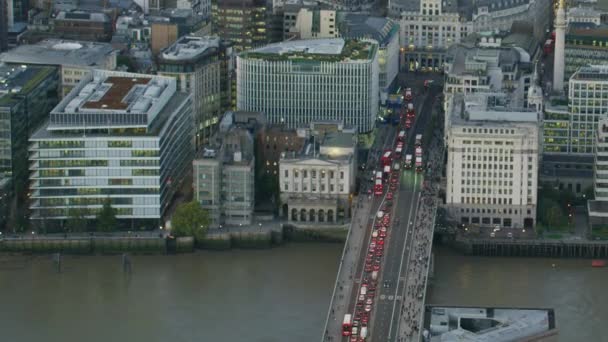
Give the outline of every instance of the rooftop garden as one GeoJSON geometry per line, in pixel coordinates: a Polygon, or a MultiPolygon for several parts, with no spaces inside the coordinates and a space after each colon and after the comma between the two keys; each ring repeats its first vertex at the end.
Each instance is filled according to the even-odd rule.
{"type": "Polygon", "coordinates": [[[256,52],[248,52],[243,54],[244,58],[261,59],[269,61],[285,61],[289,60],[296,61],[311,61],[334,62],[340,62],[348,59],[353,60],[363,60],[370,59],[373,55],[375,53],[376,45],[365,41],[355,40],[346,40],[342,51],[338,54],[327,54],[311,53],[303,51],[292,51],[280,54],[278,53],[256,52]]]}

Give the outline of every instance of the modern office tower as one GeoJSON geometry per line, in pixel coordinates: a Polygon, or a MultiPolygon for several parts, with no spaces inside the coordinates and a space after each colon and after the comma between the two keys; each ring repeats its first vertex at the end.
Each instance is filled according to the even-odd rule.
{"type": "Polygon", "coordinates": [[[589,200],[587,204],[589,217],[589,224],[591,228],[605,228],[608,224],[608,117],[604,116],[599,121],[595,140],[596,144],[594,158],[594,169],[593,184],[594,200],[589,200]]]}
{"type": "Polygon", "coordinates": [[[9,3],[13,0],[0,0],[0,53],[8,49],[8,40],[9,18],[9,3]]]}
{"type": "Polygon", "coordinates": [[[508,98],[502,94],[479,93],[468,95],[458,94],[453,97],[450,107],[450,120],[445,139],[448,148],[446,200],[450,216],[464,224],[472,224],[480,226],[514,228],[532,228],[536,222],[539,152],[539,138],[538,113],[534,110],[510,108],[508,102],[508,98]]]}
{"type": "Polygon", "coordinates": [[[0,62],[17,65],[35,65],[54,66],[59,67],[61,88],[60,96],[62,97],[68,94],[71,89],[78,84],[83,77],[87,76],[92,69],[96,69],[115,70],[117,65],[116,58],[117,51],[115,51],[111,44],[107,43],[53,39],[47,39],[34,44],[27,44],[21,45],[0,55],[0,62]]]}
{"type": "Polygon", "coordinates": [[[219,35],[222,40],[226,40],[232,42],[237,52],[245,51],[265,45],[268,41],[267,32],[267,8],[265,0],[214,0],[212,3],[212,17],[214,33],[219,35]]]}
{"type": "Polygon", "coordinates": [[[216,37],[205,37],[185,36],[160,53],[158,60],[160,75],[175,77],[180,91],[193,93],[193,111],[196,130],[196,147],[200,146],[208,140],[217,124],[222,113],[230,108],[230,87],[233,75],[232,67],[234,59],[231,44],[216,37]]]}
{"type": "Polygon", "coordinates": [[[58,73],[56,68],[43,66],[23,66],[0,64],[0,178],[7,179],[0,182],[1,194],[0,199],[11,202],[12,197],[6,198],[6,194],[15,194],[15,207],[20,214],[25,214],[22,210],[27,208],[27,198],[29,173],[28,160],[28,137],[48,118],[48,114],[58,101],[58,73]],[[4,191],[8,186],[12,184],[12,191],[4,191]]]}
{"type": "Polygon", "coordinates": [[[82,79],[80,83],[51,111],[49,121],[31,136],[29,149],[30,155],[31,221],[42,224],[59,223],[69,217],[71,210],[77,210],[90,218],[94,218],[108,198],[117,212],[117,218],[124,224],[136,229],[157,227],[166,213],[174,195],[182,187],[184,179],[190,168],[194,152],[192,141],[193,132],[191,94],[177,91],[177,81],[170,77],[99,70],[94,70],[82,79]]]}
{"type": "Polygon", "coordinates": [[[299,40],[273,44],[241,54],[237,58],[237,109],[265,113],[269,124],[283,124],[292,129],[309,122],[330,120],[341,121],[350,126],[356,126],[359,132],[368,132],[373,129],[378,110],[378,44],[374,41],[335,39],[299,40]]]}
{"type": "Polygon", "coordinates": [[[215,226],[224,225],[252,224],[255,201],[255,193],[254,189],[255,177],[254,138],[245,126],[233,123],[234,113],[228,113],[221,122],[230,121],[225,130],[221,130],[214,139],[219,144],[210,148],[205,148],[199,156],[193,162],[193,185],[195,199],[210,213],[212,221],[215,226]]]}
{"type": "Polygon", "coordinates": [[[294,153],[285,153],[279,164],[279,185],[281,193],[282,215],[294,224],[333,224],[342,222],[350,217],[350,199],[355,187],[356,171],[356,152],[357,136],[355,132],[350,133],[337,131],[328,133],[311,138],[300,152],[294,153]]]}

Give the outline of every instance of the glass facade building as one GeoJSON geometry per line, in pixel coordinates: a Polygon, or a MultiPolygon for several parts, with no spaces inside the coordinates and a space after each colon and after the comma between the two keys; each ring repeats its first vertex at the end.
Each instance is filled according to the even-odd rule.
{"type": "Polygon", "coordinates": [[[379,96],[379,72],[377,51],[379,47],[375,41],[362,41],[337,39],[326,39],[294,41],[273,44],[237,56],[237,109],[264,113],[270,124],[286,124],[290,129],[315,121],[340,121],[347,125],[356,126],[360,132],[370,132],[374,127],[375,119],[378,112],[379,96]]]}
{"type": "Polygon", "coordinates": [[[85,78],[51,111],[50,120],[30,138],[30,153],[31,221],[67,220],[71,209],[77,209],[90,219],[98,213],[106,199],[110,200],[119,220],[137,220],[149,228],[157,224],[166,212],[175,193],[181,186],[194,154],[191,94],[176,91],[176,82],[174,78],[129,73],[94,70],[92,74],[85,78]]]}

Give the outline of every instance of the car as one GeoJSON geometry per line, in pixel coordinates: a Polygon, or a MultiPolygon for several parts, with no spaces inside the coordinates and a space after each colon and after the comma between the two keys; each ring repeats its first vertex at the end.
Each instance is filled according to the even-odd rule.
{"type": "Polygon", "coordinates": [[[372,308],[372,306],[370,305],[365,305],[364,311],[365,310],[366,312],[370,312],[372,308]]]}
{"type": "Polygon", "coordinates": [[[376,256],[381,256],[383,255],[383,251],[379,249],[380,250],[378,250],[375,252],[376,256]]]}
{"type": "Polygon", "coordinates": [[[362,326],[366,326],[369,321],[369,313],[367,312],[363,312],[361,316],[362,316],[361,318],[362,326]]]}
{"type": "Polygon", "coordinates": [[[382,231],[380,231],[379,236],[383,238],[386,237],[387,233],[386,235],[386,230],[382,231]]]}
{"type": "Polygon", "coordinates": [[[373,230],[372,233],[372,238],[377,238],[378,236],[378,232],[377,230],[373,230]]]}
{"type": "Polygon", "coordinates": [[[386,198],[389,200],[392,200],[393,198],[393,192],[390,192],[390,190],[387,194],[386,198]]]}
{"type": "Polygon", "coordinates": [[[373,300],[372,298],[368,298],[365,303],[367,304],[365,305],[371,305],[373,304],[373,300]]]}
{"type": "Polygon", "coordinates": [[[491,238],[495,237],[496,233],[495,235],[495,232],[491,232],[490,235],[490,237],[493,237],[491,238]]]}
{"type": "Polygon", "coordinates": [[[370,248],[376,248],[376,243],[375,242],[371,242],[370,244],[370,248]]]}
{"type": "Polygon", "coordinates": [[[362,301],[358,301],[356,304],[356,307],[359,308],[363,308],[364,303],[362,301]]]}
{"type": "Polygon", "coordinates": [[[378,240],[378,245],[384,245],[384,238],[380,237],[378,240]]]}
{"type": "Polygon", "coordinates": [[[385,245],[379,245],[375,248],[378,248],[376,249],[382,251],[384,246],[385,245]]]}
{"type": "Polygon", "coordinates": [[[372,270],[372,265],[370,264],[366,264],[364,270],[366,272],[371,272],[372,270]]]}
{"type": "Polygon", "coordinates": [[[398,179],[397,177],[391,177],[390,183],[391,182],[393,184],[397,183],[398,179]]]}
{"type": "Polygon", "coordinates": [[[383,287],[386,288],[390,288],[390,282],[389,280],[385,280],[383,284],[383,287]]]}
{"type": "Polygon", "coordinates": [[[370,243],[376,245],[377,241],[377,238],[376,237],[372,237],[370,241],[370,243]]]}
{"type": "Polygon", "coordinates": [[[507,235],[508,238],[513,238],[513,233],[512,232],[508,232],[507,235]]]}
{"type": "Polygon", "coordinates": [[[358,298],[359,301],[363,301],[365,300],[365,296],[364,294],[360,294],[358,298]]]}
{"type": "Polygon", "coordinates": [[[391,208],[393,204],[392,200],[388,200],[387,198],[387,201],[385,203],[386,206],[390,208],[390,206],[391,208]]]}
{"type": "Polygon", "coordinates": [[[379,271],[380,269],[380,265],[378,264],[374,264],[372,268],[374,272],[375,271],[379,271]]]}
{"type": "Polygon", "coordinates": [[[397,189],[397,184],[391,184],[389,188],[391,191],[396,191],[397,189]]]}
{"type": "MultiPolygon", "coordinates": [[[[350,341],[351,342],[358,342],[359,340],[359,339],[355,334],[351,334],[350,341]]],[[[353,332],[355,328],[356,327],[353,327],[353,332]]]]}

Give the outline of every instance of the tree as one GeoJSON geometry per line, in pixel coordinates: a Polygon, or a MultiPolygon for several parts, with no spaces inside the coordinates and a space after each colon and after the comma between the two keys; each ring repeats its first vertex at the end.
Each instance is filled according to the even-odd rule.
{"type": "Polygon", "coordinates": [[[563,226],[566,221],[565,220],[565,216],[560,208],[558,204],[554,204],[550,206],[546,212],[545,217],[545,221],[550,226],[548,227],[553,229],[556,228],[563,226]]]}
{"type": "Polygon", "coordinates": [[[210,222],[209,214],[208,211],[204,210],[197,201],[194,200],[190,202],[178,205],[172,217],[171,224],[171,229],[172,235],[177,237],[184,236],[193,236],[196,241],[201,241],[206,235],[210,222]]]}
{"type": "Polygon", "coordinates": [[[85,215],[85,211],[81,208],[70,208],[68,211],[68,219],[65,226],[65,229],[70,232],[79,232],[86,231],[88,227],[88,221],[85,215]]]}
{"type": "Polygon", "coordinates": [[[104,202],[103,206],[101,210],[97,216],[97,226],[99,231],[106,232],[110,232],[116,229],[117,224],[116,215],[116,210],[112,207],[110,198],[108,197],[104,202]]]}

